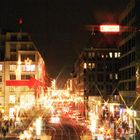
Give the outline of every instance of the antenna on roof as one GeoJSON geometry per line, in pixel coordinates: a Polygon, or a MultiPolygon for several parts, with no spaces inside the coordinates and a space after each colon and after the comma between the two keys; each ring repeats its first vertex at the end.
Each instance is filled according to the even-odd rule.
{"type": "Polygon", "coordinates": [[[20,32],[22,32],[22,28],[23,20],[20,16],[18,19],[18,23],[20,30],[20,32]]]}

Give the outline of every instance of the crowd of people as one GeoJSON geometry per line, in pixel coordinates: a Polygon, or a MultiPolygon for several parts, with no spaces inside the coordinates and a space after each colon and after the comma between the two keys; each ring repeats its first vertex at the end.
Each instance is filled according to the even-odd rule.
{"type": "Polygon", "coordinates": [[[118,107],[114,108],[114,112],[111,112],[108,107],[109,106],[104,106],[103,111],[102,109],[102,114],[100,118],[101,124],[108,124],[107,128],[111,129],[112,127],[112,134],[117,136],[118,137],[122,137],[123,134],[127,134],[129,132],[130,128],[128,123],[127,120],[122,120],[122,118],[121,118],[119,109],[117,108],[118,107]]]}
{"type": "MultiPolygon", "coordinates": [[[[0,135],[1,137],[5,137],[17,128],[21,127],[22,125],[23,123],[24,125],[24,121],[25,119],[23,118],[28,118],[27,113],[25,112],[21,114],[20,112],[18,117],[17,115],[16,117],[16,114],[13,114],[13,117],[10,117],[10,118],[4,114],[5,113],[0,112],[0,135]]],[[[29,119],[26,119],[27,123],[29,119]]]]}
{"type": "Polygon", "coordinates": [[[0,132],[1,136],[5,137],[11,130],[15,128],[15,121],[12,119],[5,119],[1,118],[0,123],[0,132]]]}

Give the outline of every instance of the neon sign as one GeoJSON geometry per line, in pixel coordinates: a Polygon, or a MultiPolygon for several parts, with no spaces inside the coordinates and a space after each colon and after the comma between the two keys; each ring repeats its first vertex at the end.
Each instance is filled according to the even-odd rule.
{"type": "Polygon", "coordinates": [[[120,26],[118,25],[100,25],[100,32],[119,32],[120,30],[120,26]]]}

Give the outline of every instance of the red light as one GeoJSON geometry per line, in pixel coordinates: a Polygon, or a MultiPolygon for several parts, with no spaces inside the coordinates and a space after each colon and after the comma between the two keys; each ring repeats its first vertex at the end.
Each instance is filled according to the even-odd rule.
{"type": "Polygon", "coordinates": [[[6,80],[6,86],[25,86],[34,87],[43,86],[43,83],[38,80],[34,79],[36,78],[32,78],[28,80],[6,80]]]}
{"type": "Polygon", "coordinates": [[[20,25],[24,23],[23,22],[22,18],[19,18],[19,23],[20,25]]]}
{"type": "Polygon", "coordinates": [[[100,25],[100,32],[119,32],[120,30],[120,26],[118,25],[100,25]]]}

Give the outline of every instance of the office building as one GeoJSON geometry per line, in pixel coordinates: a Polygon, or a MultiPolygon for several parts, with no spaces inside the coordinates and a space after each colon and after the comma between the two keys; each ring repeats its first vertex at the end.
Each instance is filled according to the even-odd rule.
{"type": "Polygon", "coordinates": [[[140,4],[139,0],[129,0],[129,2],[127,6],[120,16],[119,20],[122,27],[121,38],[119,45],[119,48],[121,52],[121,56],[120,74],[120,80],[119,87],[120,93],[125,100],[126,104],[130,106],[133,104],[135,96],[140,93],[139,87],[140,83],[139,76],[140,70],[139,72],[140,64],[140,34],[139,30],[140,16],[139,8],[140,4]]]}
{"type": "Polygon", "coordinates": [[[89,111],[93,104],[97,104],[98,100],[99,101],[103,102],[108,100],[111,101],[115,100],[119,100],[117,96],[115,95],[118,95],[118,90],[117,92],[119,76],[118,73],[119,73],[118,69],[119,69],[120,52],[117,47],[117,42],[116,42],[118,35],[113,36],[108,34],[98,33],[91,37],[88,45],[82,52],[75,63],[74,68],[74,77],[76,78],[77,82],[76,81],[77,93],[78,95],[83,97],[85,101],[85,105],[89,106],[88,107],[88,113],[89,111]],[[115,97],[116,99],[113,98],[115,97]]]}
{"type": "Polygon", "coordinates": [[[3,36],[5,37],[3,38],[4,44],[4,50],[5,54],[4,55],[4,59],[0,61],[0,101],[1,109],[2,107],[7,115],[8,113],[10,117],[13,117],[15,112],[20,108],[21,109],[25,109],[29,108],[36,103],[36,100],[43,89],[42,87],[44,83],[45,69],[44,65],[45,65],[43,60],[40,54],[31,38],[29,34],[24,32],[6,32],[3,36]]]}

